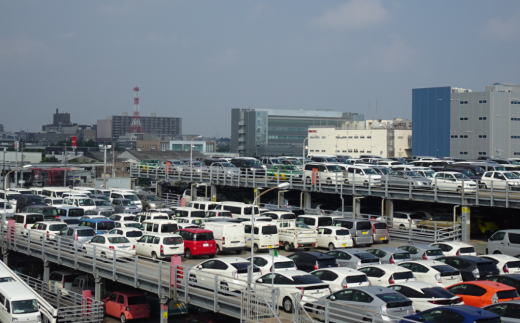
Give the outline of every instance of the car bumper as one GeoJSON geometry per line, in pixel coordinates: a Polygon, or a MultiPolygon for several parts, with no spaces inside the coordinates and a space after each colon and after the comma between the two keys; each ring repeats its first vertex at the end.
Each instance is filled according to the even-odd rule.
{"type": "Polygon", "coordinates": [[[243,250],[245,249],[245,245],[241,246],[231,247],[222,247],[222,251],[226,252],[233,251],[243,250]]]}
{"type": "Polygon", "coordinates": [[[127,319],[134,319],[145,318],[149,318],[150,316],[150,311],[148,308],[148,310],[136,312],[128,312],[126,311],[124,312],[127,319]]]}

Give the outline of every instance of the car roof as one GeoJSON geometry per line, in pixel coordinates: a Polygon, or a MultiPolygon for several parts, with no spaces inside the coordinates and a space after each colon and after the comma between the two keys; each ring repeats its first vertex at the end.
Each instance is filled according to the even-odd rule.
{"type": "Polygon", "coordinates": [[[185,229],[180,229],[177,231],[186,231],[194,233],[202,233],[213,232],[210,230],[203,229],[197,228],[183,228],[185,229]]]}
{"type": "Polygon", "coordinates": [[[288,270],[284,271],[277,272],[275,273],[279,274],[291,277],[294,276],[306,275],[310,275],[310,274],[304,271],[300,270],[288,270]]]}
{"type": "Polygon", "coordinates": [[[84,218],[86,219],[82,219],[82,221],[95,222],[93,223],[108,222],[114,222],[114,221],[107,218],[96,218],[90,219],[84,218]]]}
{"type": "Polygon", "coordinates": [[[348,248],[350,249],[336,249],[333,251],[339,251],[351,254],[360,253],[366,253],[371,254],[366,251],[367,250],[352,248],[348,248]]]}
{"type": "Polygon", "coordinates": [[[465,284],[473,284],[479,286],[487,288],[485,289],[505,290],[516,290],[516,288],[511,286],[506,285],[501,283],[490,281],[468,281],[460,283],[454,285],[465,284]]]}
{"type": "Polygon", "coordinates": [[[48,225],[55,224],[66,224],[65,222],[61,221],[38,221],[34,223],[37,224],[50,224],[48,225]]]}
{"type": "MultiPolygon", "coordinates": [[[[275,262],[280,261],[291,261],[293,260],[285,256],[278,254],[278,256],[274,257],[275,262]]],[[[268,260],[272,260],[273,258],[272,256],[268,255],[255,254],[254,257],[256,257],[268,260]]],[[[250,257],[249,258],[250,260],[250,257]]]]}
{"type": "Polygon", "coordinates": [[[429,288],[436,287],[440,287],[438,286],[430,283],[419,281],[407,281],[409,282],[395,283],[395,285],[400,285],[410,287],[416,289],[429,288]]]}
{"type": "Polygon", "coordinates": [[[396,252],[403,253],[401,252],[409,253],[406,250],[395,247],[373,247],[366,250],[374,249],[381,250],[383,250],[384,251],[398,253],[396,252]]]}
{"type": "Polygon", "coordinates": [[[297,252],[292,255],[298,255],[303,254],[313,256],[319,259],[326,259],[335,258],[334,256],[327,254],[323,252],[313,251],[310,251],[306,252],[297,252]]]}
{"type": "Polygon", "coordinates": [[[493,259],[502,260],[511,260],[520,261],[520,259],[517,258],[512,256],[501,254],[488,254],[484,255],[480,255],[479,257],[484,257],[482,258],[488,257],[493,259]]]}
{"type": "Polygon", "coordinates": [[[366,292],[374,294],[389,293],[396,293],[396,291],[392,290],[387,287],[379,286],[359,286],[361,287],[356,287],[346,288],[349,289],[353,289],[362,290],[366,292]]]}
{"type": "Polygon", "coordinates": [[[364,267],[374,267],[379,268],[385,270],[397,272],[412,271],[408,269],[403,267],[391,264],[370,264],[364,267]]]}
{"type": "MultiPolygon", "coordinates": [[[[432,243],[433,244],[444,244],[452,246],[463,247],[474,247],[474,246],[463,242],[451,241],[444,241],[440,242],[432,243]]],[[[443,215],[441,214],[435,214],[438,215],[443,215]]],[[[450,215],[452,215],[451,213],[450,215]]]]}
{"type": "Polygon", "coordinates": [[[24,284],[18,281],[13,281],[9,282],[5,282],[0,284],[0,289],[6,297],[10,300],[19,300],[32,299],[36,299],[35,293],[24,284]]]}
{"type": "Polygon", "coordinates": [[[435,260],[426,260],[421,259],[417,260],[408,260],[398,264],[400,265],[404,263],[414,263],[421,264],[427,266],[433,266],[444,265],[449,266],[448,264],[435,260]]]}
{"type": "Polygon", "coordinates": [[[404,245],[399,247],[399,248],[407,246],[415,247],[423,249],[431,250],[432,249],[436,250],[440,249],[440,248],[426,244],[407,244],[409,245],[404,245]]]}
{"type": "Polygon", "coordinates": [[[324,271],[329,271],[340,274],[345,275],[365,275],[365,273],[363,273],[355,269],[347,267],[332,267],[328,268],[322,268],[314,271],[321,271],[326,270],[324,271]]]}
{"type": "Polygon", "coordinates": [[[113,230],[131,231],[141,231],[141,230],[137,228],[121,227],[119,228],[114,228],[113,230]]]}

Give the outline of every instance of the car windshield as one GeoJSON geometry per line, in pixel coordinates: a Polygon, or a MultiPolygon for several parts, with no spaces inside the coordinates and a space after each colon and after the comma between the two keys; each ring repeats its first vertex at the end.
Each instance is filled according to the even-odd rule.
{"type": "Polygon", "coordinates": [[[414,171],[407,171],[404,173],[408,176],[415,177],[423,177],[420,174],[414,171]]]}
{"type": "Polygon", "coordinates": [[[68,224],[53,224],[49,226],[49,231],[60,231],[68,226],[66,225],[68,224]]]}
{"type": "Polygon", "coordinates": [[[320,279],[312,275],[308,274],[309,275],[300,275],[291,277],[293,278],[293,279],[296,284],[316,284],[323,283],[320,279]]]}
{"type": "Polygon", "coordinates": [[[326,157],[322,159],[326,162],[332,162],[336,163],[338,162],[336,158],[330,157],[326,157]]]}
{"type": "Polygon", "coordinates": [[[160,201],[160,199],[155,195],[147,195],[146,197],[148,201],[160,201]]]}
{"type": "Polygon", "coordinates": [[[134,201],[130,200],[123,200],[121,201],[123,206],[135,205],[134,201]]]}
{"type": "Polygon", "coordinates": [[[432,298],[452,298],[456,296],[452,293],[443,288],[439,287],[432,287],[430,288],[422,288],[421,290],[427,295],[432,298]]]}
{"type": "MultiPolygon", "coordinates": [[[[12,209],[12,207],[10,203],[8,201],[5,206],[6,209],[12,209]]],[[[0,202],[0,208],[3,209],[4,207],[4,202],[0,202]]]]}
{"type": "Polygon", "coordinates": [[[368,168],[366,169],[364,169],[365,174],[368,175],[378,175],[378,174],[374,169],[368,168]]]}
{"type": "Polygon", "coordinates": [[[114,228],[115,226],[114,222],[99,222],[97,225],[97,229],[100,230],[110,230],[114,228]]]}
{"type": "MultiPolygon", "coordinates": [[[[246,206],[248,207],[244,207],[244,213],[245,215],[249,215],[252,214],[253,210],[253,207],[251,206],[246,206]]],[[[259,214],[259,210],[258,207],[255,206],[254,208],[254,212],[255,214],[259,214]]]]}
{"type": "Polygon", "coordinates": [[[102,211],[100,212],[99,213],[99,214],[104,216],[109,217],[115,213],[111,211],[102,211]]]}
{"type": "Polygon", "coordinates": [[[297,222],[295,223],[296,227],[301,228],[310,229],[310,227],[305,224],[301,222],[297,222]]]}
{"type": "Polygon", "coordinates": [[[59,215],[59,211],[57,209],[53,208],[42,208],[39,212],[45,216],[57,216],[59,215]]]}
{"type": "Polygon", "coordinates": [[[79,199],[79,205],[82,206],[91,206],[95,205],[92,199],[79,199]]]}
{"type": "Polygon", "coordinates": [[[137,201],[139,200],[136,195],[132,194],[126,194],[124,195],[123,195],[125,199],[131,200],[133,201],[137,201]]]}
{"type": "Polygon", "coordinates": [[[271,159],[272,164],[281,164],[281,162],[282,164],[281,159],[271,159]]]}
{"type": "Polygon", "coordinates": [[[411,214],[408,216],[412,219],[416,219],[423,220],[424,218],[419,214],[411,214]]]}
{"type": "Polygon", "coordinates": [[[290,160],[290,163],[293,165],[302,165],[302,163],[298,160],[290,160]]]}
{"type": "Polygon", "coordinates": [[[288,165],[283,168],[284,169],[287,171],[299,171],[299,170],[296,166],[288,165]]]}
{"type": "Polygon", "coordinates": [[[109,206],[109,203],[107,201],[103,200],[98,200],[96,201],[95,202],[96,206],[109,206]]]}
{"type": "Polygon", "coordinates": [[[342,172],[342,170],[339,166],[333,165],[328,165],[327,168],[329,171],[330,172],[342,172]]]}
{"type": "Polygon", "coordinates": [[[282,261],[278,262],[274,262],[276,263],[274,265],[275,269],[279,269],[292,268],[296,267],[295,263],[292,261],[282,261]]]}
{"type": "Polygon", "coordinates": [[[140,226],[140,224],[136,222],[137,223],[125,223],[124,227],[133,228],[139,228],[140,226]]]}
{"type": "Polygon", "coordinates": [[[141,237],[143,234],[143,232],[139,230],[135,230],[137,231],[130,231],[126,233],[126,237],[134,238],[139,237],[141,237]]]}
{"type": "Polygon", "coordinates": [[[258,160],[245,160],[245,163],[249,166],[261,167],[262,165],[262,163],[258,160]]]}
{"type": "Polygon", "coordinates": [[[464,174],[460,173],[457,174],[453,174],[453,175],[456,179],[461,180],[469,181],[471,179],[469,178],[464,174]]]}
{"type": "Polygon", "coordinates": [[[519,179],[519,177],[515,174],[511,172],[504,172],[503,175],[508,179],[519,179]]]}
{"type": "Polygon", "coordinates": [[[458,170],[458,172],[459,172],[466,175],[467,176],[474,176],[474,175],[470,170],[462,169],[463,170],[458,170]]]}
{"type": "Polygon", "coordinates": [[[391,169],[387,168],[377,168],[377,170],[381,173],[385,175],[390,173],[391,171],[391,169]]]}
{"type": "Polygon", "coordinates": [[[41,197],[29,197],[27,202],[28,205],[41,204],[47,204],[43,201],[45,200],[41,197]]]}
{"type": "Polygon", "coordinates": [[[129,296],[128,299],[128,303],[129,307],[131,305],[148,304],[148,300],[147,300],[146,296],[142,295],[140,296],[129,296]]]}
{"type": "Polygon", "coordinates": [[[110,237],[109,236],[108,241],[113,244],[118,244],[129,243],[129,240],[125,237],[110,237]]]}
{"type": "Polygon", "coordinates": [[[424,171],[423,174],[424,172],[424,177],[431,178],[434,176],[435,172],[433,171],[424,171]]]}
{"type": "Polygon", "coordinates": [[[386,303],[391,303],[395,302],[408,301],[408,298],[397,292],[393,292],[395,293],[387,293],[381,294],[377,294],[375,295],[386,303]]]}
{"type": "Polygon", "coordinates": [[[33,300],[29,300],[13,301],[11,303],[12,308],[12,312],[13,314],[17,314],[34,313],[39,311],[38,303],[34,298],[33,300]]]}

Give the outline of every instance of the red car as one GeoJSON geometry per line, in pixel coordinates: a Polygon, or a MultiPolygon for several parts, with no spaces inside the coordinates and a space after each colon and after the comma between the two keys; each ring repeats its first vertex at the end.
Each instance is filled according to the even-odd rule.
{"type": "Polygon", "coordinates": [[[184,242],[184,252],[185,258],[190,259],[194,256],[207,255],[211,258],[215,257],[216,251],[216,243],[214,239],[213,232],[209,230],[202,229],[196,228],[187,228],[185,229],[181,229],[175,232],[183,238],[184,242]]]}
{"type": "Polygon", "coordinates": [[[467,281],[461,283],[455,284],[445,288],[447,290],[463,299],[465,305],[469,305],[477,307],[481,307],[492,304],[505,301],[516,300],[520,299],[516,288],[500,283],[488,281],[467,281]]]}
{"type": "Polygon", "coordinates": [[[120,292],[114,292],[107,298],[103,300],[106,315],[117,317],[119,317],[122,323],[125,323],[127,320],[143,318],[150,318],[150,306],[146,297],[143,293],[135,291],[122,291],[120,292]]]}

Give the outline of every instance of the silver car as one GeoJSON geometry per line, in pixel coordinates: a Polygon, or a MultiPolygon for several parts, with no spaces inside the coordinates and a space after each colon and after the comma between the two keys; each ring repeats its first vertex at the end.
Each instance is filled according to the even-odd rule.
{"type": "Polygon", "coordinates": [[[406,245],[398,247],[398,248],[406,251],[410,253],[411,260],[433,260],[444,256],[442,250],[439,248],[431,246],[427,244],[415,244],[411,245],[406,245]]]}
{"type": "Polygon", "coordinates": [[[381,264],[397,264],[402,262],[411,260],[410,253],[407,251],[399,248],[393,247],[380,247],[376,248],[373,248],[365,250],[377,257],[381,260],[381,264]]]}
{"type": "Polygon", "coordinates": [[[500,315],[502,323],[520,323],[520,300],[509,301],[501,302],[497,304],[494,304],[483,307],[483,309],[489,311],[498,315],[500,315]]]}
{"type": "Polygon", "coordinates": [[[94,204],[96,205],[96,209],[101,210],[106,210],[114,212],[115,211],[114,208],[111,203],[104,199],[93,199],[94,204]]]}
{"type": "Polygon", "coordinates": [[[55,239],[57,240],[59,235],[62,245],[68,245],[72,248],[78,248],[84,243],[88,241],[96,235],[95,231],[93,228],[85,226],[78,226],[74,227],[67,227],[60,231],[58,235],[55,239]]]}
{"type": "Polygon", "coordinates": [[[195,160],[191,161],[187,160],[189,161],[184,161],[185,164],[183,165],[182,172],[185,174],[190,174],[193,170],[193,174],[207,174],[209,173],[209,169],[205,164],[200,161],[195,160]]]}
{"type": "Polygon", "coordinates": [[[232,177],[241,175],[240,174],[240,169],[234,165],[230,163],[223,161],[221,162],[216,162],[212,163],[209,167],[210,170],[213,175],[216,176],[232,177]]]}
{"type": "Polygon", "coordinates": [[[357,269],[364,266],[376,264],[380,264],[381,263],[380,259],[372,254],[365,251],[361,249],[337,249],[326,253],[335,257],[338,263],[342,267],[347,267],[357,269]]]}
{"type": "Polygon", "coordinates": [[[320,320],[324,320],[327,315],[325,311],[328,302],[329,311],[328,316],[329,322],[345,322],[347,317],[356,322],[368,321],[387,322],[399,322],[401,317],[414,314],[414,309],[411,300],[399,293],[385,287],[377,286],[367,286],[363,287],[359,287],[343,289],[328,296],[319,299],[311,305],[307,306],[307,311],[309,311],[320,320]],[[312,305],[312,309],[308,308],[312,305]]]}
{"type": "Polygon", "coordinates": [[[115,210],[115,213],[137,213],[141,211],[141,208],[137,205],[132,200],[120,198],[114,198],[112,202],[114,206],[115,210]]]}
{"type": "Polygon", "coordinates": [[[431,179],[424,177],[418,173],[414,171],[408,171],[405,170],[401,171],[394,171],[385,176],[382,177],[381,180],[382,185],[387,185],[384,183],[388,182],[388,186],[403,188],[407,188],[411,185],[412,189],[431,189],[431,179]]]}

